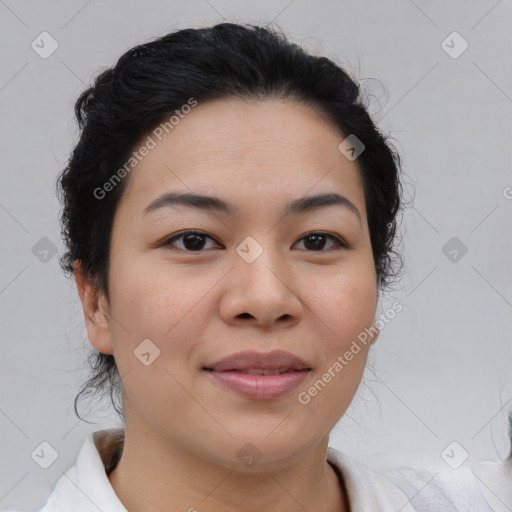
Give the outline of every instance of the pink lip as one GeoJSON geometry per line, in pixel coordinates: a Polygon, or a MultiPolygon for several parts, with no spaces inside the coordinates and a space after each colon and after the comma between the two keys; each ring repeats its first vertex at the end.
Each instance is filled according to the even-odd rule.
{"type": "Polygon", "coordinates": [[[209,367],[205,368],[215,380],[246,398],[263,400],[268,399],[276,399],[286,395],[301,384],[308,374],[311,368],[303,359],[283,351],[274,351],[269,353],[247,352],[239,353],[220,360],[209,367]],[[285,373],[267,375],[259,374],[248,374],[249,369],[258,372],[280,371],[285,373]]]}
{"type": "Polygon", "coordinates": [[[212,371],[219,372],[234,370],[244,370],[252,368],[256,368],[266,370],[274,370],[289,369],[298,370],[311,369],[309,364],[299,357],[281,350],[277,350],[265,353],[254,351],[247,351],[230,355],[204,368],[212,371]]]}
{"type": "Polygon", "coordinates": [[[210,374],[218,381],[246,398],[262,400],[275,399],[282,397],[300,385],[307,375],[309,370],[294,371],[289,373],[285,373],[278,375],[250,375],[239,373],[235,371],[219,372],[211,371],[210,374]]]}

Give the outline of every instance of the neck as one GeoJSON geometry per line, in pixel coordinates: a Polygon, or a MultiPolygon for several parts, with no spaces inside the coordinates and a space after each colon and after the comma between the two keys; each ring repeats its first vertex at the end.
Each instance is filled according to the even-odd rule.
{"type": "Polygon", "coordinates": [[[157,512],[187,511],[192,512],[239,512],[259,512],[263,510],[276,510],[283,512],[302,510],[320,512],[348,512],[349,508],[343,485],[335,471],[326,461],[327,439],[319,445],[300,461],[283,468],[275,469],[263,469],[258,472],[233,470],[198,458],[182,448],[172,445],[158,437],[138,434],[127,429],[125,433],[124,449],[120,461],[109,476],[110,483],[125,507],[132,512],[152,511],[157,512]]]}

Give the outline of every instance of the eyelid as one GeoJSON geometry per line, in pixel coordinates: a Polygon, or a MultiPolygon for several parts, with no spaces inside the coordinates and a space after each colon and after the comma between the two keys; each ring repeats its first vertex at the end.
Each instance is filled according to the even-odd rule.
{"type": "MultiPolygon", "coordinates": [[[[349,244],[345,240],[345,239],[340,236],[333,233],[321,231],[310,231],[299,237],[298,241],[301,241],[309,236],[314,235],[323,235],[332,240],[337,247],[341,248],[346,249],[350,248],[349,244]]],[[[306,251],[309,252],[330,252],[328,251],[306,251]]]]}
{"type": "MultiPolygon", "coordinates": [[[[205,250],[192,251],[175,247],[172,247],[171,243],[189,234],[196,234],[212,240],[221,246],[222,244],[216,240],[213,236],[199,229],[188,229],[176,233],[164,239],[161,245],[165,247],[169,246],[172,248],[182,252],[191,253],[198,253],[205,252],[205,250]]],[[[309,236],[316,235],[323,235],[330,239],[338,249],[349,249],[350,245],[340,236],[336,234],[319,230],[313,230],[302,234],[294,244],[302,241],[309,236]]],[[[305,252],[318,253],[331,252],[333,249],[328,250],[310,251],[305,252]]]]}
{"type": "MultiPolygon", "coordinates": [[[[165,247],[167,246],[171,246],[171,243],[187,235],[196,234],[212,240],[217,244],[222,245],[211,235],[198,229],[188,229],[175,233],[168,237],[163,240],[161,245],[165,247]]],[[[181,250],[182,252],[195,253],[205,252],[204,250],[196,251],[190,251],[182,249],[175,247],[171,247],[177,250],[181,250]]]]}

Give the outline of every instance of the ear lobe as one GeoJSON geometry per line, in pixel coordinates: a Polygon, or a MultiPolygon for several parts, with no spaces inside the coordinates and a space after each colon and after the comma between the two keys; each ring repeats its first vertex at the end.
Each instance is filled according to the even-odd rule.
{"type": "Polygon", "coordinates": [[[73,264],[74,274],[79,296],[82,304],[89,340],[91,343],[99,352],[107,354],[113,354],[113,346],[111,340],[110,325],[108,309],[108,304],[104,294],[91,284],[89,280],[85,275],[82,269],[80,260],[76,260],[73,264]]]}

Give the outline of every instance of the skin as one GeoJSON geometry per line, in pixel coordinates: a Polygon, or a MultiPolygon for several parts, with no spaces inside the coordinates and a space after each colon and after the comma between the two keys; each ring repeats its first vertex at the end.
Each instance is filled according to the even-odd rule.
{"type": "Polygon", "coordinates": [[[286,99],[251,100],[225,99],[198,105],[132,170],[114,218],[109,269],[110,302],[84,278],[76,261],[75,275],[90,341],[98,351],[114,355],[123,383],[126,424],[125,448],[120,463],[108,477],[115,491],[129,512],[185,510],[202,512],[280,510],[349,511],[345,489],[326,459],[329,432],[351,403],[361,379],[370,343],[306,405],[298,403],[297,392],[307,390],[375,319],[378,290],[366,215],[364,192],[357,161],[348,161],[337,148],[345,136],[311,107],[286,99]],[[282,349],[304,358],[313,369],[298,389],[275,400],[250,400],[220,385],[202,367],[241,350],[268,351],[282,349]],[[216,195],[237,204],[239,211],[236,216],[182,206],[166,207],[141,215],[150,202],[168,190],[216,195]],[[361,214],[361,221],[347,208],[335,205],[283,218],[284,205],[298,197],[334,192],[349,198],[361,214]],[[191,250],[184,237],[164,246],[163,241],[172,234],[193,228],[208,234],[200,251],[191,250]],[[250,265],[234,250],[249,235],[264,249],[261,255],[250,265]],[[133,353],[142,340],[150,338],[161,354],[147,367],[133,353]],[[246,467],[236,453],[249,442],[263,455],[253,467],[246,467]],[[319,231],[343,238],[350,248],[338,247],[328,236],[318,250],[305,235],[319,231]]]}

